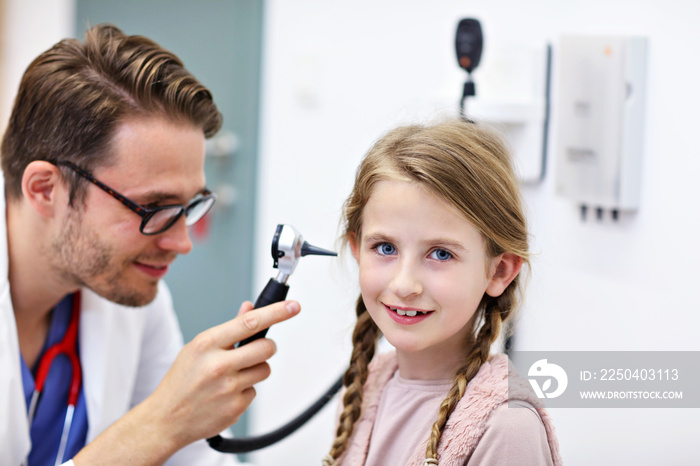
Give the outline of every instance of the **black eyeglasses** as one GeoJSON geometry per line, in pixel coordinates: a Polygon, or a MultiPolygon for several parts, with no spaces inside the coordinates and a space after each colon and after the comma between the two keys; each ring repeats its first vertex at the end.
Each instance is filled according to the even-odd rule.
{"type": "Polygon", "coordinates": [[[109,194],[142,218],[140,232],[145,235],[154,235],[164,232],[174,224],[184,214],[187,227],[191,226],[201,219],[212,207],[216,199],[216,195],[207,190],[194,197],[188,205],[168,205],[149,208],[141,206],[93,177],[89,173],[68,161],[61,161],[56,163],[70,168],[78,174],[109,194]]]}

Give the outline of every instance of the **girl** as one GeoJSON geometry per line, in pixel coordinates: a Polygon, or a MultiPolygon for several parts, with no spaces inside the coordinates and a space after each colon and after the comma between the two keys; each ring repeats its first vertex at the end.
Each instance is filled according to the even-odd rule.
{"type": "Polygon", "coordinates": [[[354,189],[344,205],[344,242],[348,243],[359,266],[361,294],[356,307],[357,318],[351,360],[344,377],[345,392],[336,437],[323,465],[438,465],[531,465],[562,464],[550,418],[527,388],[527,382],[509,373],[506,355],[490,355],[490,348],[512,317],[517,304],[520,271],[523,263],[528,264],[528,237],[518,186],[509,156],[501,140],[490,131],[467,121],[450,121],[428,127],[410,126],[392,130],[372,147],[357,171],[354,189]],[[382,334],[397,350],[374,358],[376,342],[382,334]]]}

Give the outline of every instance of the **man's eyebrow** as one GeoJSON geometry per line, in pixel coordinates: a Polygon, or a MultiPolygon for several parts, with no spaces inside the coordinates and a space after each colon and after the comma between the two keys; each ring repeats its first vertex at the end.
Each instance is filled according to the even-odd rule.
{"type": "Polygon", "coordinates": [[[161,192],[149,192],[144,195],[143,198],[147,204],[152,204],[169,202],[172,203],[179,203],[180,198],[171,193],[161,192]]]}
{"type": "MultiPolygon", "coordinates": [[[[142,200],[143,204],[182,204],[183,202],[181,197],[171,192],[159,191],[155,191],[151,192],[148,192],[139,197],[142,200]]],[[[195,196],[203,193],[207,191],[207,188],[201,188],[195,195],[195,196]]],[[[191,199],[189,199],[184,202],[185,206],[191,199]]]]}

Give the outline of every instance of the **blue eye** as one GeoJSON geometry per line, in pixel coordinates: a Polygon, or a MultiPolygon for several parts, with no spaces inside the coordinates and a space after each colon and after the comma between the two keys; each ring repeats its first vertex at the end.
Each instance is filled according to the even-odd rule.
{"type": "Polygon", "coordinates": [[[431,252],[430,257],[436,259],[440,261],[446,261],[452,258],[454,256],[450,252],[444,249],[435,249],[435,250],[431,252]]]}
{"type": "Polygon", "coordinates": [[[380,255],[393,255],[397,252],[395,246],[390,243],[380,243],[373,247],[380,255]]]}

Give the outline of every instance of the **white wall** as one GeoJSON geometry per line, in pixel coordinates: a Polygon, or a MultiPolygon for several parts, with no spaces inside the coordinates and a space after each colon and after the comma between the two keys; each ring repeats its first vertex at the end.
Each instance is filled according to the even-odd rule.
{"type": "MultiPolygon", "coordinates": [[[[335,240],[341,203],[350,189],[355,168],[372,141],[397,124],[455,112],[465,74],[456,65],[453,46],[456,24],[462,17],[476,17],[482,21],[486,44],[502,41],[552,41],[556,69],[557,39],[564,34],[576,33],[644,35],[650,39],[648,97],[644,135],[643,191],[640,211],[617,222],[580,221],[576,206],[554,195],[552,159],[543,185],[525,188],[535,257],[527,304],[522,314],[517,343],[520,350],[699,350],[700,300],[696,291],[700,254],[695,246],[700,232],[699,182],[700,150],[696,130],[700,97],[696,84],[700,69],[693,55],[700,47],[700,3],[693,0],[651,0],[640,2],[618,0],[554,1],[363,0],[326,2],[269,0],[266,4],[265,44],[259,199],[257,281],[260,289],[272,273],[268,247],[276,223],[294,224],[311,242],[328,247],[335,240]]],[[[290,282],[290,296],[302,302],[302,314],[292,322],[273,328],[269,335],[277,341],[280,353],[273,359],[273,378],[259,387],[252,424],[257,433],[276,427],[305,407],[337,376],[349,353],[356,285],[352,270],[343,273],[329,258],[304,258],[290,282]]],[[[559,409],[553,412],[566,465],[614,465],[699,464],[700,458],[695,443],[700,430],[699,410],[627,409],[559,409]]],[[[333,409],[329,409],[289,440],[256,455],[257,465],[317,464],[330,446],[333,409]]],[[[554,112],[549,147],[556,147],[557,118],[554,112]]],[[[554,99],[559,89],[555,73],[554,99]]]]}
{"type": "Polygon", "coordinates": [[[0,43],[2,62],[0,69],[0,82],[2,86],[0,90],[0,134],[4,130],[22,75],[29,64],[35,57],[58,41],[65,37],[72,36],[74,28],[74,0],[5,0],[3,22],[0,32],[0,43]]]}

